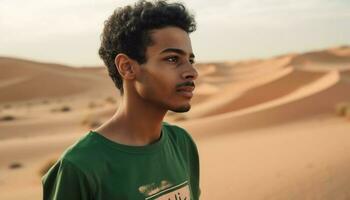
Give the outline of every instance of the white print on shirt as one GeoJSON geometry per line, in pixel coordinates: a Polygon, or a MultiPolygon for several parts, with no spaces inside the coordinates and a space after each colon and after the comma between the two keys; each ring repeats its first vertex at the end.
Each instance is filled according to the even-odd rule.
{"type": "Polygon", "coordinates": [[[144,194],[145,196],[149,196],[159,192],[168,188],[172,186],[172,185],[169,181],[165,180],[163,180],[158,184],[152,183],[147,185],[141,186],[138,188],[140,193],[144,194]]]}
{"type": "Polygon", "coordinates": [[[188,181],[186,181],[182,183],[166,189],[159,192],[144,199],[147,200],[190,200],[190,192],[188,184],[188,181]]]}

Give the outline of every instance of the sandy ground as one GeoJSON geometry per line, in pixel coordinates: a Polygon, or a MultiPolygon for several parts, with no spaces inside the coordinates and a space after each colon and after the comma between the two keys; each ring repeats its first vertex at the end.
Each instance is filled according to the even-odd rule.
{"type": "MultiPolygon", "coordinates": [[[[287,199],[298,200],[343,200],[350,199],[350,176],[348,172],[350,167],[350,47],[341,47],[313,52],[280,56],[269,59],[234,62],[198,64],[199,76],[190,112],[183,114],[169,112],[164,121],[179,125],[187,129],[196,140],[200,154],[202,200],[216,199],[275,200],[287,199]],[[339,107],[341,102],[348,102],[349,111],[341,113],[339,107]]],[[[117,109],[119,96],[104,68],[73,68],[55,64],[0,57],[0,199],[9,200],[29,199],[27,200],[42,199],[41,176],[40,171],[49,163],[60,155],[63,150],[88,131],[106,121],[117,109]]]]}

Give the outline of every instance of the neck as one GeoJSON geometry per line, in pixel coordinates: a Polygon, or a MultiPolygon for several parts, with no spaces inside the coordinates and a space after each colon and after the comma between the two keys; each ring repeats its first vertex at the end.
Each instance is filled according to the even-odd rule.
{"type": "Polygon", "coordinates": [[[106,137],[119,143],[136,146],[141,146],[150,144],[158,140],[161,134],[162,122],[167,110],[160,109],[160,107],[142,99],[138,96],[131,98],[124,94],[120,103],[117,111],[111,119],[95,131],[100,133],[106,137]]]}

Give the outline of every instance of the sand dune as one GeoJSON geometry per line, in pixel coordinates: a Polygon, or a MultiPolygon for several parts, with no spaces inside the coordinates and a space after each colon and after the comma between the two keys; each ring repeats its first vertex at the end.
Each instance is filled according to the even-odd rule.
{"type": "Polygon", "coordinates": [[[222,114],[186,122],[178,122],[182,125],[196,133],[201,132],[197,137],[210,136],[227,132],[241,131],[249,129],[253,129],[286,123],[304,119],[310,117],[321,114],[329,113],[333,112],[337,103],[350,100],[350,85],[341,81],[338,71],[328,72],[327,75],[307,86],[293,92],[286,96],[255,106],[234,112],[229,112],[222,114]]]}
{"type": "Polygon", "coordinates": [[[288,55],[286,56],[281,56],[267,60],[259,60],[242,62],[232,63],[231,66],[232,66],[229,72],[230,72],[232,77],[234,81],[249,80],[256,79],[254,78],[259,78],[262,76],[266,76],[270,74],[277,73],[275,72],[284,68],[288,67],[289,63],[292,58],[292,56],[288,55]]]}
{"type": "Polygon", "coordinates": [[[192,112],[192,118],[197,118],[210,116],[229,112],[246,108],[274,100],[275,99],[280,98],[289,94],[311,83],[325,75],[325,73],[317,72],[310,72],[298,70],[294,70],[289,73],[277,79],[273,79],[269,82],[250,88],[244,91],[236,91],[231,89],[233,88],[225,89],[221,90],[222,93],[226,95],[223,99],[227,100],[219,104],[217,100],[212,99],[212,103],[209,99],[204,106],[198,105],[202,107],[206,106],[206,109],[200,108],[201,112],[197,113],[198,114],[192,112]],[[240,95],[232,99],[227,96],[231,96],[235,94],[235,91],[240,95]],[[211,102],[212,106],[209,105],[211,102]]]}
{"type": "MultiPolygon", "coordinates": [[[[169,113],[164,120],[185,127],[196,140],[200,152],[202,199],[244,199],[259,200],[263,199],[278,200],[285,199],[312,200],[333,200],[350,199],[350,178],[347,174],[350,166],[350,118],[336,116],[334,110],[336,105],[341,102],[350,102],[350,47],[344,46],[314,52],[286,54],[269,59],[248,60],[244,61],[203,63],[195,65],[199,73],[191,111],[187,113],[169,113]]],[[[0,57],[0,199],[12,200],[25,199],[32,200],[41,198],[40,170],[90,129],[106,121],[117,109],[119,96],[104,67],[74,68],[68,66],[11,58],[0,57]]]]}
{"type": "Polygon", "coordinates": [[[339,47],[341,48],[337,48],[319,51],[315,52],[311,52],[300,55],[294,56],[290,62],[290,66],[291,65],[295,67],[316,70],[324,70],[338,68],[339,70],[348,69],[350,68],[349,64],[350,60],[350,55],[349,48],[347,47],[339,47]]]}
{"type": "Polygon", "coordinates": [[[74,95],[77,95],[95,90],[105,90],[113,91],[113,85],[109,84],[110,80],[105,76],[96,76],[95,71],[91,71],[84,69],[83,70],[61,65],[33,62],[31,61],[0,57],[1,74],[0,77],[0,87],[1,93],[0,98],[0,102],[23,101],[37,99],[49,99],[74,95]]]}
{"type": "MultiPolygon", "coordinates": [[[[284,68],[286,69],[277,70],[276,72],[269,75],[263,76],[258,79],[255,78],[249,81],[232,81],[220,87],[215,84],[209,84],[209,86],[213,86],[219,88],[212,95],[208,97],[203,101],[197,104],[195,104],[189,113],[186,113],[186,118],[192,119],[197,118],[201,116],[205,116],[206,114],[211,112],[216,109],[226,105],[243,95],[245,91],[258,86],[263,85],[267,83],[278,79],[285,76],[285,75],[290,73],[294,70],[291,68],[284,68]],[[227,90],[229,92],[223,92],[227,90]]],[[[197,92],[195,89],[195,95],[197,92]]]]}
{"type": "Polygon", "coordinates": [[[290,64],[294,65],[298,65],[310,63],[314,62],[315,63],[349,63],[350,61],[350,57],[349,59],[350,52],[339,49],[334,49],[332,50],[324,50],[315,52],[311,52],[296,56],[291,60],[290,64]]]}

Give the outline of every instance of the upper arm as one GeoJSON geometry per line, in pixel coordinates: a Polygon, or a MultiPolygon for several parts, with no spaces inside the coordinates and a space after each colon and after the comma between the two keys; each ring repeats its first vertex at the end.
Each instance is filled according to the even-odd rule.
{"type": "Polygon", "coordinates": [[[79,200],[86,200],[91,199],[91,191],[89,188],[89,182],[85,174],[78,168],[72,163],[68,160],[62,159],[56,163],[42,179],[43,187],[43,200],[66,200],[70,199],[79,200]]]}

